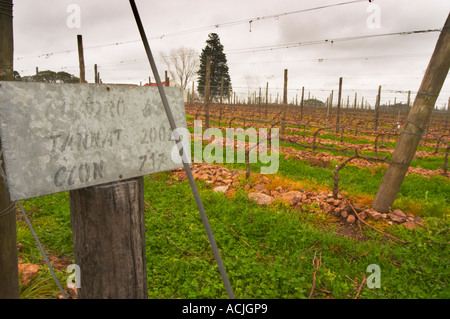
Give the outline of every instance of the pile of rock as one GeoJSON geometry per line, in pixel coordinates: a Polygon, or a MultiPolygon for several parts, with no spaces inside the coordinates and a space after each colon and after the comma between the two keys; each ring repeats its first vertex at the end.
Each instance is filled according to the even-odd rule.
{"type": "Polygon", "coordinates": [[[371,208],[368,208],[362,212],[366,214],[366,215],[377,221],[378,220],[386,220],[390,224],[401,224],[405,227],[409,229],[413,229],[417,227],[422,221],[422,219],[413,215],[412,213],[405,214],[402,210],[398,209],[388,213],[380,213],[371,208]]]}
{"type": "MultiPolygon", "coordinates": [[[[352,209],[347,204],[340,194],[336,199],[329,191],[316,191],[301,189],[296,189],[290,186],[280,186],[273,188],[273,181],[261,174],[255,179],[253,184],[248,183],[244,185],[244,190],[248,192],[248,198],[260,205],[269,206],[277,200],[283,202],[300,210],[304,210],[304,206],[317,205],[322,212],[338,214],[350,224],[353,224],[359,218],[363,220],[370,217],[376,221],[380,220],[384,220],[391,224],[402,224],[409,229],[413,229],[421,223],[422,219],[410,213],[406,214],[399,209],[393,211],[386,214],[379,213],[371,208],[366,208],[356,204],[354,208],[359,212],[358,217],[352,213],[352,209]]],[[[192,165],[191,169],[195,179],[202,181],[211,186],[215,192],[220,192],[224,193],[229,197],[235,193],[235,188],[242,182],[238,177],[245,174],[243,171],[231,170],[220,166],[207,163],[192,165]]],[[[180,182],[186,178],[186,174],[183,169],[178,169],[172,172],[180,182]]],[[[310,208],[310,212],[316,211],[310,208]]]]}

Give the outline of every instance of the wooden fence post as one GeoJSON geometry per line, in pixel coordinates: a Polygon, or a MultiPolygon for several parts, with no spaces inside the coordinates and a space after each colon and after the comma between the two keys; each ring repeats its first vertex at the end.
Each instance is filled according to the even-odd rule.
{"type": "Polygon", "coordinates": [[[376,99],[375,108],[375,118],[374,129],[375,133],[378,129],[379,121],[379,110],[380,106],[381,92],[381,84],[378,89],[378,94],[376,99]]]}
{"type": "Polygon", "coordinates": [[[224,76],[222,76],[221,79],[220,95],[220,104],[222,104],[223,98],[223,92],[224,80],[224,76]]]}
{"type": "Polygon", "coordinates": [[[339,86],[338,97],[337,112],[336,123],[336,127],[335,132],[338,133],[339,133],[340,115],[341,102],[342,90],[342,82],[343,80],[341,76],[339,79],[339,86]]]}
{"type": "Polygon", "coordinates": [[[303,121],[304,104],[304,87],[302,87],[302,91],[300,105],[300,120],[303,121]]]}
{"type": "Polygon", "coordinates": [[[411,107],[410,102],[411,91],[409,89],[408,93],[407,102],[407,109],[409,113],[411,107]]]}
{"type": "Polygon", "coordinates": [[[333,98],[333,92],[334,94],[333,90],[332,90],[330,95],[327,109],[327,117],[329,116],[330,112],[331,108],[332,110],[333,98]]]}
{"type": "Polygon", "coordinates": [[[283,97],[283,109],[281,125],[280,134],[285,134],[285,126],[287,107],[287,102],[288,104],[287,97],[287,89],[288,75],[288,71],[286,68],[284,71],[284,78],[283,97]]]}
{"type": "Polygon", "coordinates": [[[207,55],[206,68],[205,91],[204,95],[205,103],[205,129],[208,129],[210,126],[210,78],[211,68],[210,70],[211,64],[211,57],[207,55]]]}
{"type": "MultiPolygon", "coordinates": [[[[8,189],[2,176],[0,174],[0,299],[19,299],[18,269],[17,248],[17,244],[15,204],[11,201],[8,189]]],[[[5,81],[11,81],[13,78],[13,48],[14,44],[13,37],[13,29],[12,0],[2,1],[3,12],[0,16],[0,80],[5,81]]],[[[5,171],[3,161],[0,161],[1,169],[5,171]]],[[[0,143],[0,151],[1,149],[1,141],[0,143]]]]}
{"type": "Polygon", "coordinates": [[[85,68],[84,55],[83,44],[82,35],[77,35],[78,53],[79,60],[80,78],[80,83],[86,83],[85,76],[85,68]]]}
{"type": "Polygon", "coordinates": [[[80,299],[148,299],[146,269],[143,176],[138,178],[101,185],[70,191],[71,224],[73,236],[75,259],[76,264],[80,267],[81,277],[81,287],[78,291],[80,299]]]}
{"type": "Polygon", "coordinates": [[[97,64],[94,64],[94,83],[97,83],[95,84],[99,83],[98,75],[97,64]]]}
{"type": "Polygon", "coordinates": [[[268,94],[268,90],[269,82],[266,82],[266,94],[265,109],[265,116],[267,119],[268,107],[268,98],[269,98],[268,94]]]}
{"type": "Polygon", "coordinates": [[[259,91],[258,104],[258,109],[259,117],[261,117],[261,87],[259,87],[259,91]]]}
{"type": "Polygon", "coordinates": [[[450,64],[450,14],[449,14],[440,35],[419,89],[414,101],[412,108],[408,115],[407,121],[403,131],[400,136],[389,165],[384,175],[373,203],[373,208],[382,213],[388,212],[394,201],[402,184],[407,171],[416,151],[423,134],[428,123],[433,109],[449,70],[450,64]]]}

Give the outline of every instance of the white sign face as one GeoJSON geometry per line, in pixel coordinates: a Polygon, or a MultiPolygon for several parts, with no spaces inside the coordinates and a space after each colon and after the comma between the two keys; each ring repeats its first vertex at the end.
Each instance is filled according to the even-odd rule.
{"type": "MultiPolygon", "coordinates": [[[[0,82],[0,132],[8,186],[12,200],[18,200],[106,183],[178,168],[183,166],[172,161],[171,152],[176,143],[172,138],[172,132],[157,88],[125,85],[83,84],[58,84],[11,82],[0,82]]],[[[165,91],[177,126],[186,128],[186,121],[183,97],[181,89],[165,87],[165,91]]]]}

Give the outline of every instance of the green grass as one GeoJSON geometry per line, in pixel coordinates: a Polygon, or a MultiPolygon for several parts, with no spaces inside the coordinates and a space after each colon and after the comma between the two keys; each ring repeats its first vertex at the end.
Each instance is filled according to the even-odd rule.
{"type": "MultiPolygon", "coordinates": [[[[450,196],[450,182],[447,178],[438,175],[428,178],[413,174],[406,176],[400,189],[397,201],[394,204],[395,208],[408,209],[414,208],[413,213],[420,216],[428,216],[445,217],[450,214],[450,196]],[[409,201],[414,201],[415,205],[411,206],[409,201]]],[[[339,172],[339,189],[358,196],[363,195],[375,196],[382,179],[385,169],[381,167],[373,171],[368,168],[360,168],[348,165],[339,172]]],[[[333,187],[334,164],[329,168],[317,167],[311,166],[307,161],[291,159],[285,160],[284,154],[280,154],[279,161],[279,169],[278,173],[293,180],[299,181],[306,180],[311,180],[330,189],[333,187]]],[[[251,171],[258,173],[264,164],[258,162],[251,165],[251,171]]],[[[245,170],[245,164],[225,164],[231,168],[245,170]]]]}
{"type": "MultiPolygon", "coordinates": [[[[372,145],[376,144],[374,140],[362,139],[357,137],[347,136],[343,136],[342,141],[349,143],[363,145],[363,144],[372,145]]],[[[340,134],[327,133],[317,134],[317,139],[327,139],[340,142],[341,140],[340,134]]],[[[396,142],[386,142],[379,138],[378,146],[382,145],[392,149],[396,147],[396,142]]],[[[315,132],[307,131],[305,133],[301,132],[286,132],[287,135],[310,136],[313,136],[315,132]]],[[[417,150],[420,151],[434,152],[436,148],[429,146],[418,146],[417,150]]],[[[445,150],[442,146],[439,151],[441,155],[445,154],[445,150]]],[[[360,134],[361,136],[365,136],[374,138],[374,135],[360,134]]],[[[330,146],[334,147],[338,147],[338,146],[330,144],[330,146]]],[[[324,145],[323,143],[320,144],[324,145]]]]}
{"type": "MultiPolygon", "coordinates": [[[[352,298],[356,293],[356,287],[345,275],[360,282],[368,264],[376,263],[382,268],[382,289],[371,291],[365,288],[360,298],[440,298],[448,295],[443,284],[448,274],[448,254],[444,253],[446,245],[425,245],[430,236],[424,231],[406,232],[401,229],[395,230],[395,234],[407,240],[414,239],[416,244],[406,246],[380,241],[379,233],[368,231],[369,241],[359,242],[332,234],[333,225],[328,232],[319,230],[315,224],[323,220],[319,214],[300,213],[283,206],[264,208],[248,201],[244,193],[239,193],[231,200],[206,188],[203,183],[198,183],[207,213],[237,298],[307,298],[310,292],[314,268],[312,262],[315,252],[321,249],[323,263],[318,272],[318,287],[332,292],[335,298],[352,298]],[[369,254],[349,262],[348,257],[342,250],[336,251],[329,249],[337,246],[355,256],[369,254]],[[318,244],[311,251],[304,253],[316,240],[318,244]],[[406,264],[400,269],[390,262],[406,264]],[[423,272],[422,277],[418,278],[417,272],[423,272]]],[[[168,177],[166,173],[146,179],[146,197],[157,211],[147,210],[146,228],[151,235],[147,237],[147,249],[153,252],[147,255],[149,280],[152,284],[149,295],[154,298],[227,298],[215,263],[211,260],[212,254],[198,213],[191,199],[177,203],[176,198],[188,198],[190,191],[187,181],[169,186],[165,183],[168,177]]],[[[443,240],[443,236],[432,234],[433,240],[443,240]]],[[[318,296],[325,297],[323,293],[318,296]]]]}
{"type": "MultiPolygon", "coordinates": [[[[240,190],[230,200],[223,194],[214,192],[201,181],[197,184],[229,277],[237,298],[307,298],[311,291],[314,270],[313,259],[321,257],[322,263],[318,269],[314,298],[354,298],[366,271],[371,263],[381,267],[381,289],[369,289],[364,285],[359,298],[449,298],[450,259],[448,247],[450,222],[448,218],[450,186],[448,179],[438,176],[429,179],[413,174],[406,177],[394,206],[424,217],[427,228],[405,229],[402,225],[390,227],[384,231],[411,243],[406,245],[389,241],[373,229],[362,227],[367,240],[359,241],[336,234],[337,224],[315,208],[315,213],[298,211],[278,202],[269,207],[262,207],[248,200],[246,194],[240,190]]],[[[226,293],[188,182],[174,182],[170,185],[166,183],[170,178],[169,171],[144,177],[145,199],[153,208],[145,207],[146,249],[149,298],[227,298],[226,293]]],[[[48,253],[73,259],[72,235],[70,227],[69,193],[60,193],[23,201],[23,206],[28,213],[38,236],[48,253]]],[[[340,171],[340,189],[355,195],[374,196],[385,170],[371,170],[348,166],[340,171]]],[[[311,167],[307,162],[285,158],[281,153],[278,174],[295,181],[313,181],[325,187],[332,187],[333,168],[311,167]]],[[[21,298],[56,298],[58,290],[44,264],[37,277],[27,287],[21,287],[21,298]]],[[[18,254],[22,261],[39,264],[43,261],[26,224],[19,219],[17,225],[18,242],[24,246],[18,254]]],[[[69,274],[57,272],[63,287],[69,274]]],[[[245,169],[245,164],[224,164],[230,168],[245,169]]],[[[251,164],[252,171],[259,173],[262,163],[251,164]]],[[[432,158],[429,165],[435,165],[432,158]]]]}
{"type": "MultiPolygon", "coordinates": [[[[391,229],[392,234],[404,240],[415,242],[407,245],[392,243],[381,238],[381,234],[365,228],[368,240],[361,242],[334,234],[336,225],[327,221],[326,215],[296,211],[284,205],[261,207],[248,200],[245,193],[239,192],[231,199],[214,192],[201,182],[197,182],[198,187],[235,294],[237,298],[308,298],[311,289],[314,267],[312,263],[314,256],[322,258],[322,263],[317,272],[316,292],[315,299],[331,295],[320,290],[330,291],[335,298],[353,298],[369,264],[378,264],[381,268],[381,288],[371,290],[365,287],[358,298],[449,298],[448,290],[443,283],[448,284],[449,268],[449,258],[447,245],[428,243],[448,241],[448,235],[442,231],[450,227],[449,223],[437,218],[429,218],[430,230],[420,229],[409,231],[400,226],[391,229]],[[348,253],[358,258],[350,260],[348,253]]],[[[226,294],[187,180],[168,185],[169,173],[165,172],[145,177],[145,200],[156,210],[146,207],[145,215],[147,264],[149,298],[226,298],[226,294]]],[[[66,237],[70,234],[67,193],[40,198],[40,211],[32,214],[33,223],[39,236],[47,248],[61,254],[69,254],[69,244],[64,241],[54,242],[45,235],[50,231],[66,237]],[[60,209],[54,209],[55,199],[60,199],[60,209]]],[[[48,299],[56,296],[57,291],[51,281],[49,272],[43,271],[33,284],[22,290],[22,298],[37,298],[41,294],[48,299]]],[[[35,263],[40,257],[33,254],[33,242],[21,225],[18,238],[24,245],[24,253],[35,263]]],[[[32,201],[25,201],[29,210],[33,205],[32,201]]],[[[64,285],[66,274],[59,274],[64,285]]]]}

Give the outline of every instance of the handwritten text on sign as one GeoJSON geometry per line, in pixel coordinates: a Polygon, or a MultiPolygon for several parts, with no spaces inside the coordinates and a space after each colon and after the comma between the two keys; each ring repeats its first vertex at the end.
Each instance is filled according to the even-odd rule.
{"type": "MultiPolygon", "coordinates": [[[[57,84],[10,82],[0,82],[0,131],[8,184],[12,201],[101,184],[177,168],[183,166],[172,162],[171,151],[175,143],[157,88],[121,85],[57,84]]],[[[186,127],[186,123],[182,91],[176,88],[165,88],[168,99],[177,127],[186,127]]]]}

